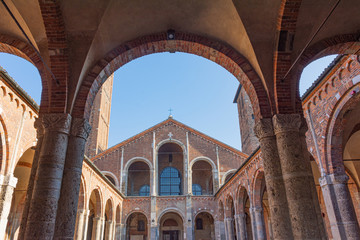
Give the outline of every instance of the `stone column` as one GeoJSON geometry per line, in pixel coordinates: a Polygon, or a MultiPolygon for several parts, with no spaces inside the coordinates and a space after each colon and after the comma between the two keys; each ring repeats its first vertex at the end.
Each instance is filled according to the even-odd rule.
{"type": "Polygon", "coordinates": [[[345,173],[342,175],[336,175],[332,174],[326,175],[320,178],[320,183],[322,190],[323,196],[330,223],[332,235],[334,239],[360,239],[360,233],[359,226],[349,190],[347,184],[349,177],[345,173]]]}
{"type": "Polygon", "coordinates": [[[235,223],[237,227],[237,239],[240,240],[245,240],[247,239],[246,234],[246,217],[245,213],[240,213],[235,215],[235,223]]]}
{"type": "Polygon", "coordinates": [[[254,218],[256,235],[258,237],[255,239],[260,240],[266,240],[266,231],[262,207],[256,207],[252,208],[254,218]]]}
{"type": "Polygon", "coordinates": [[[37,143],[35,152],[32,165],[28,186],[26,194],[24,209],[22,214],[20,227],[18,239],[23,240],[25,235],[27,221],[30,205],[31,200],[33,193],[35,179],[38,168],[38,165],[41,148],[44,136],[44,130],[41,119],[40,120],[41,116],[38,116],[40,117],[36,119],[35,118],[34,127],[37,131],[37,143]]]}
{"type": "Polygon", "coordinates": [[[215,223],[216,239],[218,240],[222,240],[226,239],[225,226],[223,221],[219,220],[218,219],[215,223]]]}
{"type": "Polygon", "coordinates": [[[108,240],[114,239],[113,238],[112,233],[113,225],[113,221],[110,220],[106,222],[105,227],[105,235],[103,239],[108,240]]]}
{"type": "Polygon", "coordinates": [[[227,240],[233,240],[235,239],[235,235],[233,227],[233,219],[231,218],[225,218],[225,228],[226,232],[227,240]]]}
{"type": "Polygon", "coordinates": [[[102,232],[103,219],[99,217],[95,217],[93,220],[93,224],[92,237],[91,239],[98,240],[102,240],[102,234],[103,230],[102,232]]]}
{"type": "Polygon", "coordinates": [[[122,228],[120,223],[116,223],[115,225],[115,229],[114,238],[116,240],[120,240],[121,238],[121,230],[122,228]]]}
{"type": "Polygon", "coordinates": [[[86,119],[74,118],[72,121],[71,131],[69,139],[69,143],[67,149],[62,183],[61,192],[57,214],[54,239],[73,239],[75,230],[74,226],[75,226],[80,187],[82,170],[86,140],[90,132],[91,127],[86,119]]]}
{"type": "Polygon", "coordinates": [[[306,127],[306,123],[302,116],[298,114],[278,114],[273,117],[274,130],[276,137],[281,166],[286,192],[293,235],[294,239],[324,239],[324,226],[319,215],[320,211],[320,207],[318,201],[315,197],[316,196],[315,185],[310,163],[310,159],[305,157],[308,151],[304,142],[306,127]]]}
{"type": "MultiPolygon", "coordinates": [[[[159,238],[159,229],[158,225],[155,225],[151,224],[150,235],[150,239],[153,240],[158,240],[159,238]]],[[[125,240],[125,237],[124,238],[125,240]]]]}
{"type": "Polygon", "coordinates": [[[80,240],[85,239],[85,237],[84,233],[86,230],[87,229],[86,226],[88,219],[89,214],[89,210],[81,209],[79,210],[78,211],[78,215],[76,227],[76,230],[74,238],[76,240],[80,240]]]}
{"type": "Polygon", "coordinates": [[[11,207],[14,190],[16,186],[17,182],[17,178],[16,178],[11,174],[6,176],[0,175],[0,188],[1,186],[0,193],[0,239],[5,239],[5,234],[9,215],[11,207]]]}
{"type": "Polygon", "coordinates": [[[71,122],[71,118],[69,114],[50,113],[52,114],[44,114],[41,118],[44,129],[44,134],[43,143],[41,147],[36,177],[27,220],[25,235],[25,239],[52,239],[54,235],[56,215],[60,196],[61,186],[66,153],[71,122]]]}
{"type": "Polygon", "coordinates": [[[258,121],[255,126],[255,133],[259,139],[264,168],[265,181],[268,194],[268,198],[270,215],[270,221],[272,226],[274,239],[285,240],[293,238],[289,213],[284,182],[280,161],[277,148],[276,138],[273,129],[273,123],[271,118],[266,118],[258,121]]]}

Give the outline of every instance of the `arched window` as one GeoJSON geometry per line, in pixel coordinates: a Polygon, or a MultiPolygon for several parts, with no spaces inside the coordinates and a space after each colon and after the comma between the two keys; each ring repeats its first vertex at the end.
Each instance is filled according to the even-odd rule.
{"type": "Polygon", "coordinates": [[[192,191],[193,195],[202,195],[202,189],[200,185],[198,184],[193,184],[192,187],[192,191]]]}
{"type": "Polygon", "coordinates": [[[176,168],[170,167],[166,167],[162,172],[160,176],[160,195],[181,195],[181,178],[180,173],[176,168]]]}
{"type": "Polygon", "coordinates": [[[149,185],[144,185],[140,188],[139,195],[140,196],[149,196],[150,194],[150,189],[149,185]]]}

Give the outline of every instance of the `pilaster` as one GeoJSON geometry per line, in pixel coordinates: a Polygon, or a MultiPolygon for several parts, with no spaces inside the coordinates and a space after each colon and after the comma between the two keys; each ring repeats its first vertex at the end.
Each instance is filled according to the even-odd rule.
{"type": "Polygon", "coordinates": [[[17,183],[17,178],[11,174],[6,176],[0,175],[0,239],[5,239],[5,235],[8,219],[9,214],[10,212],[13,194],[17,183]]]}

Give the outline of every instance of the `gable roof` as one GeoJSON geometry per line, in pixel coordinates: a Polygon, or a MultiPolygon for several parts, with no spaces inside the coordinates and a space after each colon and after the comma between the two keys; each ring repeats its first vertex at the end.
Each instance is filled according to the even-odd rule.
{"type": "Polygon", "coordinates": [[[118,144],[113,146],[102,152],[93,157],[92,159],[95,159],[104,155],[105,155],[122,146],[124,146],[129,143],[149,133],[154,131],[159,128],[170,123],[172,123],[179,126],[180,127],[185,129],[192,133],[201,137],[207,140],[216,144],[221,147],[237,154],[247,159],[248,155],[244,153],[239,150],[234,148],[207,135],[188,126],[176,120],[171,117],[169,117],[169,118],[141,132],[134,136],[129,138],[118,144]]]}

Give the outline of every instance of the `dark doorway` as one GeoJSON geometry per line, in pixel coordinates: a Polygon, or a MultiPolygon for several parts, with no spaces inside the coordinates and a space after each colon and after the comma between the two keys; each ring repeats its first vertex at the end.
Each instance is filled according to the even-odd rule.
{"type": "Polygon", "coordinates": [[[174,230],[170,231],[163,231],[163,240],[178,240],[179,232],[178,230],[174,230]]]}

